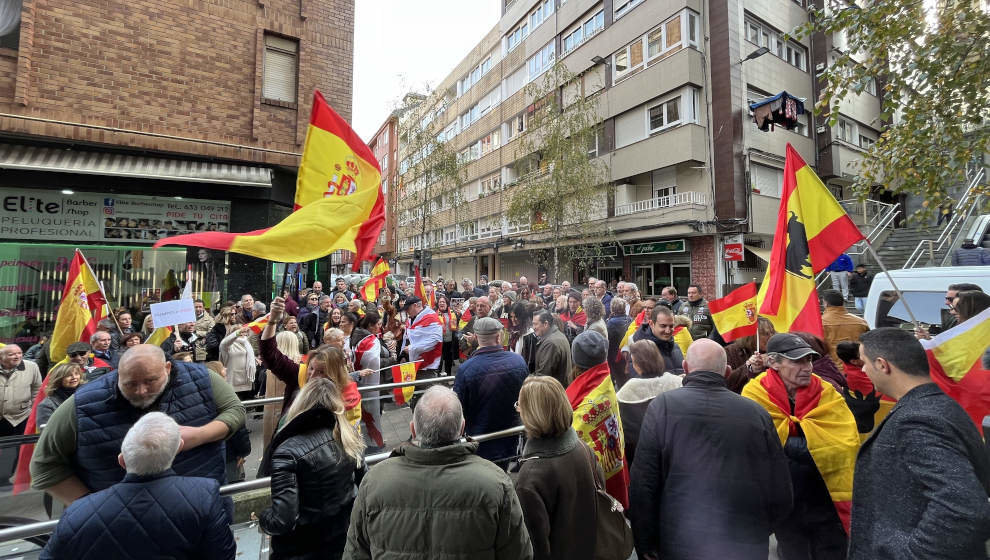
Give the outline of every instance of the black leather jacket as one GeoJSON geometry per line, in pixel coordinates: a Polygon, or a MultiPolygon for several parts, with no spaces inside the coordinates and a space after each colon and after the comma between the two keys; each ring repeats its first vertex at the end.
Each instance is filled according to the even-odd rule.
{"type": "Polygon", "coordinates": [[[342,551],[357,485],[363,475],[364,467],[358,467],[353,459],[346,454],[332,435],[337,420],[333,413],[320,406],[299,414],[275,434],[263,460],[260,476],[271,475],[272,505],[258,516],[262,530],[273,536],[273,548],[280,557],[323,557],[338,548],[342,551]]]}

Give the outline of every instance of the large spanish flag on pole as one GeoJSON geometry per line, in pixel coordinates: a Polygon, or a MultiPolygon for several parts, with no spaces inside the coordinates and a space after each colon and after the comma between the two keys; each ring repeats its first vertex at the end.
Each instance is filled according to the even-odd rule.
{"type": "Polygon", "coordinates": [[[756,310],[757,306],[757,287],[755,283],[751,282],[734,290],[722,298],[709,302],[711,317],[720,335],[727,342],[746,336],[756,335],[758,322],[756,310]]]}
{"type": "Polygon", "coordinates": [[[823,336],[814,276],[829,265],[850,246],[865,238],[815,173],[803,160],[794,148],[788,143],[786,149],[783,189],[776,230],[768,269],[758,295],[759,314],[768,318],[779,332],[804,331],[823,336]]]}
{"type": "Polygon", "coordinates": [[[208,232],[175,236],[158,241],[154,246],[187,245],[234,252],[279,262],[302,262],[316,259],[340,249],[357,253],[352,267],[357,272],[362,261],[370,259],[385,218],[380,167],[372,152],[349,126],[326,102],[320,92],[316,90],[311,116],[297,178],[294,212],[273,227],[244,233],[208,232]]]}
{"type": "Polygon", "coordinates": [[[990,413],[990,371],[982,367],[982,357],[990,340],[990,308],[962,323],[938,335],[934,339],[921,341],[927,352],[931,378],[944,392],[958,402],[982,432],[982,419],[990,413]]]}
{"type": "Polygon", "coordinates": [[[96,330],[98,324],[105,316],[106,298],[96,277],[80,250],[76,249],[66,281],[51,338],[49,353],[51,362],[56,363],[63,359],[68,345],[78,341],[89,342],[90,337],[96,330]]]}
{"type": "Polygon", "coordinates": [[[629,470],[624,455],[624,439],[618,401],[610,373],[608,364],[603,362],[579,375],[565,390],[573,411],[572,425],[579,438],[591,448],[604,472],[606,479],[605,484],[607,493],[628,509],[629,470]]]}
{"type": "Polygon", "coordinates": [[[388,264],[380,257],[372,270],[370,276],[360,290],[363,299],[368,302],[375,301],[378,295],[379,290],[385,288],[387,284],[387,277],[390,272],[388,264]]]}
{"type": "Polygon", "coordinates": [[[768,370],[748,382],[741,394],[762,406],[770,415],[783,447],[790,435],[797,435],[799,426],[806,439],[808,449],[827,488],[841,522],[848,535],[850,518],[854,468],[860,444],[860,439],[855,420],[844,399],[835,389],[816,375],[812,375],[810,385],[797,390],[793,406],[793,415],[786,387],[776,370],[768,370]]]}

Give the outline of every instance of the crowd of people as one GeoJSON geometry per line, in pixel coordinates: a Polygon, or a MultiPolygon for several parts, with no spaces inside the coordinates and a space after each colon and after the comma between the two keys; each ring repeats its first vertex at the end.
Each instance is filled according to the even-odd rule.
{"type": "MultiPolygon", "coordinates": [[[[338,278],[326,293],[321,282],[264,303],[247,294],[211,312],[197,299],[195,322],[181,324],[159,345],[145,344],[154,327],[146,319],[138,329],[129,310],[121,309],[90,338],[68,346],[66,361],[52,366],[43,347],[28,361],[16,345],[0,349],[1,435],[21,434],[45,378],[46,397],[37,406],[37,425],[44,426],[30,462],[32,484],[68,506],[44,557],[234,557],[229,500],[218,495],[219,485],[245,479],[244,459],[250,451],[243,400],[259,396],[281,397],[281,405],[265,407],[261,476],[271,476],[272,505],[256,514],[259,526],[272,537],[272,558],[625,558],[623,527],[640,558],[766,558],[772,534],[781,559],[985,558],[990,529],[990,460],[980,432],[960,406],[932,383],[921,339],[929,332],[874,328],[846,310],[843,288],[822,292],[824,338],[804,332],[776,333],[770,320],[759,318],[759,334],[725,343],[716,329],[701,286],[692,284],[683,298],[669,285],[656,297],[643,295],[635,283],[588,279],[587,288],[537,281],[481,281],[426,279],[420,291],[402,281],[364,301],[361,289],[338,278]],[[387,392],[359,390],[394,380],[389,366],[413,363],[418,381],[450,376],[411,396],[410,442],[386,442],[380,429],[387,392]],[[520,426],[522,436],[473,441],[470,437],[520,426]],[[391,457],[369,470],[364,458],[392,447],[391,457]],[[141,528],[120,539],[105,538],[135,524],[141,528]],[[610,513],[629,520],[604,531],[610,513]]],[[[954,285],[945,296],[955,321],[964,322],[990,306],[978,285],[954,285]]]]}

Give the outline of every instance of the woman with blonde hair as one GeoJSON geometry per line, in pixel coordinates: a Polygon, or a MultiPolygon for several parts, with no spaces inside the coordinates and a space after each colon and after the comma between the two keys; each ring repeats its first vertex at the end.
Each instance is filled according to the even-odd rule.
{"type": "Polygon", "coordinates": [[[48,383],[46,389],[47,397],[38,404],[36,415],[36,425],[41,426],[47,423],[55,409],[70,396],[72,396],[78,387],[85,382],[84,377],[85,373],[81,366],[73,363],[64,363],[54,366],[48,374],[48,383]]]}
{"type": "Polygon", "coordinates": [[[207,354],[206,361],[215,361],[220,360],[220,342],[238,327],[238,314],[236,309],[232,306],[223,306],[217,314],[213,328],[207,334],[206,346],[207,354]]]}
{"type": "Polygon", "coordinates": [[[590,559],[594,556],[596,540],[596,479],[604,481],[604,476],[591,451],[572,429],[572,409],[564,388],[558,380],[549,376],[532,376],[527,378],[520,389],[517,407],[528,438],[525,445],[515,486],[534,551],[534,559],[590,559]]]}
{"type": "Polygon", "coordinates": [[[258,516],[260,528],[272,537],[272,558],[327,558],[338,559],[342,557],[356,488],[364,472],[363,460],[364,441],[346,419],[346,406],[336,383],[327,377],[314,377],[308,380],[286,413],[286,423],[276,434],[263,460],[261,475],[271,475],[272,505],[258,516]]]}

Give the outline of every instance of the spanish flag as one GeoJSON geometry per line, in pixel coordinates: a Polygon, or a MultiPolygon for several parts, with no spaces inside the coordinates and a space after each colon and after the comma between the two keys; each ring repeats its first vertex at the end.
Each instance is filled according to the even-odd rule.
{"type": "Polygon", "coordinates": [[[822,182],[791,145],[787,143],[783,187],[776,231],[767,273],[758,293],[759,314],[768,318],[779,332],[806,331],[821,337],[823,333],[814,276],[828,266],[850,246],[865,238],[822,182]]]}
{"type": "Polygon", "coordinates": [[[49,348],[49,356],[52,363],[60,362],[66,356],[65,351],[70,344],[80,341],[89,342],[90,338],[97,328],[98,322],[105,317],[106,298],[96,277],[81,251],[76,249],[69,271],[56,317],[49,348]]]}
{"type": "Polygon", "coordinates": [[[573,411],[572,426],[580,439],[591,448],[604,472],[606,479],[606,492],[628,509],[629,470],[624,457],[624,439],[618,401],[607,363],[602,363],[582,373],[567,387],[566,392],[573,411]]]}
{"type": "Polygon", "coordinates": [[[636,331],[640,329],[643,323],[647,321],[647,314],[646,310],[642,310],[637,316],[634,321],[631,322],[619,344],[620,352],[627,351],[632,338],[636,331]]]}
{"type": "Polygon", "coordinates": [[[681,325],[674,328],[673,335],[673,340],[681,350],[683,355],[686,356],[688,349],[693,342],[693,338],[688,329],[682,325],[681,325]]]}
{"type": "Polygon", "coordinates": [[[260,335],[264,328],[268,325],[270,317],[270,313],[244,325],[244,327],[250,328],[253,333],[260,335]]]}
{"type": "Polygon", "coordinates": [[[371,302],[376,300],[379,291],[387,286],[387,279],[390,269],[387,263],[380,257],[372,270],[370,276],[360,290],[362,298],[366,301],[371,302]]]}
{"type": "MultiPolygon", "coordinates": [[[[400,364],[391,367],[393,382],[402,382],[415,381],[420,362],[409,362],[400,364]]],[[[415,386],[408,386],[393,389],[394,402],[397,406],[406,404],[413,394],[415,390],[415,386]]]]}
{"type": "Polygon", "coordinates": [[[844,399],[832,386],[812,373],[810,385],[798,389],[795,398],[793,413],[786,388],[780,376],[773,370],[768,370],[748,382],[741,394],[761,405],[770,415],[782,444],[786,445],[787,438],[797,433],[798,426],[803,431],[810,453],[829,492],[838,515],[848,534],[849,528],[854,468],[860,443],[860,439],[855,420],[844,399]]]}
{"type": "Polygon", "coordinates": [[[982,433],[982,419],[990,413],[990,370],[982,368],[982,357],[990,340],[990,309],[986,309],[968,320],[938,335],[934,339],[921,341],[927,352],[931,378],[944,392],[958,402],[971,418],[982,433]]]}
{"type": "Polygon", "coordinates": [[[709,302],[711,317],[719,333],[727,343],[738,338],[756,335],[758,324],[756,309],[757,305],[757,287],[755,283],[751,282],[734,290],[724,297],[709,302]]]}
{"type": "Polygon", "coordinates": [[[172,326],[163,326],[155,329],[144,343],[159,346],[167,340],[171,335],[173,330],[172,326]]]}
{"type": "Polygon", "coordinates": [[[380,167],[372,152],[343,119],[332,110],[317,90],[297,178],[294,212],[273,227],[244,233],[206,232],[175,236],[155,242],[155,247],[167,245],[187,245],[234,252],[279,262],[303,262],[317,259],[339,249],[354,252],[353,271],[359,271],[361,261],[369,260],[385,219],[380,167]]]}
{"type": "Polygon", "coordinates": [[[428,306],[432,309],[435,309],[435,291],[432,291],[427,294],[420,272],[418,265],[415,269],[415,278],[414,295],[422,300],[424,306],[428,306]]]}

